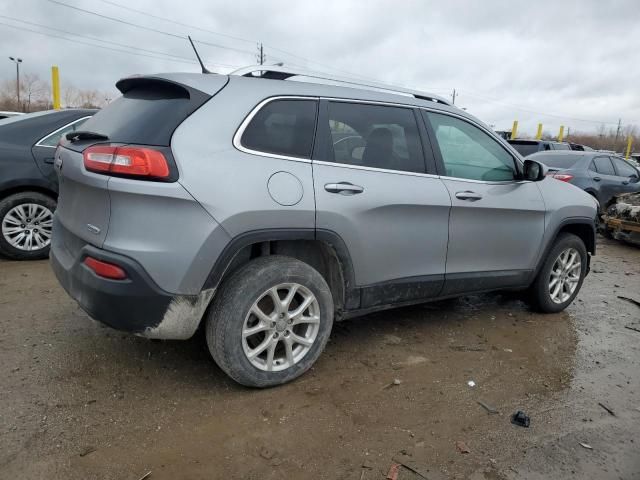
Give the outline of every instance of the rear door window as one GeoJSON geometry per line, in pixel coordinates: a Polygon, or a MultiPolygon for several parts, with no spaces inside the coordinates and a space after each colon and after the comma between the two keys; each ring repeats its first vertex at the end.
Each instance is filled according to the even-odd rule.
{"type": "Polygon", "coordinates": [[[609,157],[596,157],[593,161],[596,171],[604,175],[610,175],[615,176],[616,174],[612,164],[609,157]]]}
{"type": "Polygon", "coordinates": [[[611,157],[618,175],[622,177],[629,177],[633,175],[638,176],[638,173],[635,168],[630,165],[625,161],[619,158],[615,157],[611,157]]]}
{"type": "Polygon", "coordinates": [[[479,128],[461,119],[447,115],[427,112],[426,116],[430,122],[435,134],[445,168],[446,176],[466,179],[488,181],[506,181],[515,180],[517,173],[514,158],[493,138],[479,128]]]}
{"type": "Polygon", "coordinates": [[[241,143],[243,147],[251,150],[290,157],[305,158],[310,159],[315,129],[317,101],[313,100],[291,99],[269,101],[252,119],[242,134],[241,143]]]}
{"type": "Polygon", "coordinates": [[[338,163],[384,169],[423,173],[425,172],[424,158],[415,115],[413,109],[400,107],[339,102],[328,102],[328,112],[330,139],[329,160],[338,163]]]}
{"type": "Polygon", "coordinates": [[[65,135],[72,132],[78,130],[81,125],[85,122],[91,117],[86,117],[75,121],[65,126],[58,130],[51,133],[45,137],[36,144],[39,146],[52,147],[56,147],[61,138],[65,135]]]}

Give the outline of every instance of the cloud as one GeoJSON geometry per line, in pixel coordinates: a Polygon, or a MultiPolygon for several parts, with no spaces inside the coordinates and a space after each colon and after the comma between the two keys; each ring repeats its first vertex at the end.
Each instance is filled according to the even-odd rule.
{"type": "MultiPolygon", "coordinates": [[[[357,75],[449,96],[454,87],[459,95],[456,103],[497,128],[509,128],[514,118],[520,120],[520,130],[533,133],[538,122],[544,122],[545,130],[556,131],[561,123],[576,130],[594,130],[604,122],[615,122],[621,117],[624,124],[640,124],[640,100],[637,87],[640,52],[635,46],[640,35],[640,3],[634,0],[605,2],[598,1],[472,2],[328,0],[321,2],[236,0],[228,1],[192,0],[188,2],[142,0],[129,7],[175,20],[169,23],[113,4],[130,5],[123,0],[60,0],[74,6],[177,35],[190,34],[197,40],[229,47],[235,50],[200,44],[201,53],[214,70],[230,70],[215,64],[244,65],[255,63],[256,42],[263,41],[268,62],[284,61],[288,64],[357,75]],[[192,25],[238,38],[210,34],[174,22],[192,25]]],[[[23,57],[23,70],[48,78],[50,65],[59,65],[63,83],[115,92],[113,85],[117,79],[134,73],[169,71],[199,71],[187,41],[84,13],[44,0],[2,2],[0,14],[108,41],[174,55],[173,60],[134,55],[131,49],[111,44],[101,46],[130,52],[129,54],[53,38],[1,25],[4,54],[23,57]]],[[[96,45],[100,43],[0,17],[2,23],[61,36],[96,45]]],[[[8,60],[0,62],[0,78],[12,78],[14,67],[8,60]]],[[[135,52],[142,55],[159,56],[151,52],[135,52]]]]}

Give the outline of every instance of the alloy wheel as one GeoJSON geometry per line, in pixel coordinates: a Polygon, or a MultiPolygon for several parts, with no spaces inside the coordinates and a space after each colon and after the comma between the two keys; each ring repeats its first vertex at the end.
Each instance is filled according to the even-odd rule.
{"type": "Polygon", "coordinates": [[[32,252],[46,248],[50,244],[53,215],[52,211],[48,208],[42,205],[35,203],[25,203],[16,206],[7,212],[2,221],[2,235],[11,246],[19,250],[32,252]]]}
{"type": "Polygon", "coordinates": [[[567,248],[560,253],[553,265],[550,273],[549,284],[549,294],[553,302],[558,303],[564,303],[572,296],[576,289],[580,280],[581,274],[581,260],[580,253],[574,248],[567,248]]]}
{"type": "Polygon", "coordinates": [[[277,285],[262,293],[252,306],[246,316],[242,329],[242,343],[245,356],[254,367],[264,371],[280,371],[285,370],[300,362],[312,347],[318,334],[320,321],[320,306],[315,296],[308,288],[296,283],[286,283],[277,285]]]}

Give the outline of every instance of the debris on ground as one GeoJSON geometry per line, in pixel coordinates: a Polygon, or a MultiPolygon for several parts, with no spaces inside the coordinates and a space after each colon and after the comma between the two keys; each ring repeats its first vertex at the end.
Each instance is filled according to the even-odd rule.
{"type": "Polygon", "coordinates": [[[640,301],[624,296],[622,296],[618,295],[617,297],[621,299],[625,300],[636,305],[636,306],[640,307],[640,301]]]}
{"type": "Polygon", "coordinates": [[[140,480],[144,480],[150,477],[152,473],[152,471],[148,471],[148,472],[143,475],[143,476],[138,479],[140,480]]]}
{"type": "Polygon", "coordinates": [[[420,478],[428,480],[434,480],[441,477],[438,473],[429,471],[431,470],[419,464],[418,463],[410,460],[402,460],[395,457],[394,456],[393,461],[399,464],[403,467],[407,469],[416,475],[420,478]]]}
{"type": "Polygon", "coordinates": [[[466,454],[471,453],[471,451],[468,446],[464,442],[459,440],[455,442],[456,449],[457,449],[459,453],[466,454]]]}
{"type": "Polygon", "coordinates": [[[525,414],[526,413],[522,411],[518,411],[512,415],[511,418],[511,423],[515,425],[527,428],[530,426],[530,417],[525,414]]]}
{"type": "Polygon", "coordinates": [[[611,415],[615,417],[616,416],[613,410],[602,403],[600,402],[599,401],[598,405],[608,412],[611,415]]]}
{"type": "Polygon", "coordinates": [[[90,446],[86,447],[79,453],[80,458],[81,457],[83,457],[92,453],[96,451],[96,447],[90,446]]]}
{"type": "Polygon", "coordinates": [[[275,453],[275,452],[265,447],[263,447],[260,452],[260,456],[265,459],[268,460],[270,460],[274,457],[275,453]]]}
{"type": "Polygon", "coordinates": [[[472,380],[469,380],[467,383],[468,386],[470,387],[474,387],[476,386],[476,382],[472,380]]]}
{"type": "Polygon", "coordinates": [[[388,480],[397,480],[398,478],[399,470],[401,466],[400,464],[396,463],[392,463],[386,478],[388,480]]]}
{"type": "Polygon", "coordinates": [[[490,414],[499,414],[499,411],[495,408],[484,402],[480,400],[478,400],[477,403],[481,406],[490,414]]]}
{"type": "Polygon", "coordinates": [[[593,448],[592,446],[586,443],[580,442],[579,441],[579,445],[580,445],[584,448],[590,450],[594,449],[593,448]]]}
{"type": "Polygon", "coordinates": [[[401,385],[402,381],[400,379],[396,378],[390,383],[384,386],[382,389],[387,389],[392,387],[401,385]]]}
{"type": "Polygon", "coordinates": [[[605,230],[605,234],[618,240],[626,242],[640,247],[640,193],[629,193],[616,196],[616,202],[607,209],[607,213],[603,217],[603,222],[605,230]]]}
{"type": "Polygon", "coordinates": [[[635,325],[633,324],[628,324],[630,325],[626,325],[625,328],[638,332],[640,332],[640,324],[635,325]]]}
{"type": "Polygon", "coordinates": [[[487,347],[486,346],[478,345],[452,345],[448,348],[454,351],[467,352],[479,352],[486,351],[487,347]]]}

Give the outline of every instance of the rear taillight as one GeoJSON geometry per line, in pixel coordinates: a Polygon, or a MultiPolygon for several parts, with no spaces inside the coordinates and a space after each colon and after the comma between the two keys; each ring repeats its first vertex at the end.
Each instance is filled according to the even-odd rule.
{"type": "Polygon", "coordinates": [[[118,146],[97,145],[87,148],[83,153],[84,166],[87,170],[98,173],[164,179],[169,178],[170,174],[169,164],[162,152],[150,148],[142,147],[118,146]]]}
{"type": "Polygon", "coordinates": [[[86,257],[84,260],[84,264],[89,268],[97,275],[104,278],[116,280],[122,280],[127,278],[126,272],[120,267],[111,263],[105,262],[92,257],[86,257]]]}
{"type": "Polygon", "coordinates": [[[564,182],[568,182],[572,180],[575,177],[573,176],[574,175],[557,173],[552,175],[553,177],[554,178],[564,182]]]}

